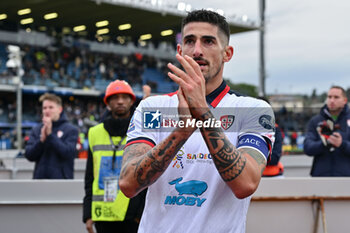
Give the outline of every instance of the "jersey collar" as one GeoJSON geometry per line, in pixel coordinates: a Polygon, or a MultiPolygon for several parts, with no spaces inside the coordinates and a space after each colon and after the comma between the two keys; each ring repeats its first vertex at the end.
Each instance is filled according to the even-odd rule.
{"type": "Polygon", "coordinates": [[[228,92],[229,92],[230,88],[226,83],[227,82],[223,81],[220,86],[208,95],[206,96],[206,100],[214,109],[228,92]]]}

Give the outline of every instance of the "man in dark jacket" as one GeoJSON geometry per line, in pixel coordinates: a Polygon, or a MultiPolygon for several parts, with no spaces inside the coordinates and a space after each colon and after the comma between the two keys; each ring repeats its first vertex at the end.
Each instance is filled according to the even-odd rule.
{"type": "Polygon", "coordinates": [[[308,124],[307,132],[304,143],[304,152],[308,155],[314,157],[313,163],[311,171],[311,176],[350,176],[350,111],[347,105],[347,100],[345,91],[342,87],[336,86],[332,86],[328,92],[326,103],[326,105],[321,109],[320,114],[313,117],[308,124]]]}
{"type": "Polygon", "coordinates": [[[42,123],[32,129],[29,139],[25,148],[25,157],[30,161],[36,162],[33,176],[34,179],[73,179],[74,164],[74,160],[77,154],[76,147],[78,136],[78,129],[68,122],[67,118],[63,113],[62,102],[61,98],[53,94],[46,93],[39,98],[39,100],[42,104],[42,123]]]}
{"type": "MultiPolygon", "coordinates": [[[[102,123],[90,128],[88,136],[89,144],[89,149],[85,177],[85,196],[83,202],[83,220],[89,233],[94,233],[93,224],[98,233],[108,233],[112,232],[125,233],[136,233],[143,209],[146,191],[131,199],[125,197],[121,191],[118,191],[118,176],[120,172],[124,146],[126,142],[126,134],[134,108],[136,97],[128,82],[117,80],[110,83],[106,90],[104,101],[109,112],[105,117],[102,123]]],[[[144,86],[144,98],[150,94],[150,86],[144,86]]]]}

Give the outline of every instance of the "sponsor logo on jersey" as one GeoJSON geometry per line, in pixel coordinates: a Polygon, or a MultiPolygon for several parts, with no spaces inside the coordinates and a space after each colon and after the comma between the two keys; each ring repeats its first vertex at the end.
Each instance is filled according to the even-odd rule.
{"type": "Polygon", "coordinates": [[[185,148],[183,148],[179,150],[177,154],[174,158],[173,160],[174,162],[172,166],[172,167],[177,168],[179,168],[184,169],[184,165],[182,159],[183,161],[183,155],[186,153],[182,150],[185,148]]]}
{"type": "Polygon", "coordinates": [[[274,128],[274,123],[272,121],[272,117],[269,115],[263,115],[261,116],[260,116],[259,120],[259,124],[264,128],[270,130],[274,128]]]}
{"type": "Polygon", "coordinates": [[[211,154],[209,153],[189,153],[185,154],[184,147],[180,149],[177,154],[174,158],[172,164],[172,166],[173,168],[184,169],[185,164],[187,165],[191,165],[196,163],[207,164],[211,164],[213,163],[211,154]]]}
{"type": "Polygon", "coordinates": [[[235,117],[234,115],[223,115],[225,116],[221,116],[220,119],[221,123],[221,127],[225,130],[229,129],[232,125],[234,121],[235,117]]]}
{"type": "Polygon", "coordinates": [[[210,153],[209,154],[207,153],[202,153],[194,154],[188,153],[187,155],[187,159],[190,160],[199,160],[197,159],[206,160],[212,160],[212,157],[210,153]]]}
{"type": "Polygon", "coordinates": [[[165,202],[164,203],[165,205],[192,206],[201,207],[206,200],[206,198],[202,198],[198,197],[200,196],[207,190],[208,186],[206,182],[197,180],[192,180],[180,183],[183,179],[183,177],[179,177],[179,178],[173,180],[169,182],[169,185],[174,185],[175,189],[178,193],[178,195],[170,196],[166,196],[165,202]]]}

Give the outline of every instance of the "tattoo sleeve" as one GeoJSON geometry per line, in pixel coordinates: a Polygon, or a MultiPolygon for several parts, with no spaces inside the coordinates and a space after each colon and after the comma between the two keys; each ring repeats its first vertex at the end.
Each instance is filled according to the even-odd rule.
{"type": "MultiPolygon", "coordinates": [[[[224,181],[228,182],[233,180],[239,176],[244,169],[246,164],[246,157],[242,156],[240,151],[236,149],[228,139],[224,133],[221,128],[206,128],[202,127],[201,132],[209,150],[212,155],[215,165],[220,174],[224,181]]],[[[214,117],[212,113],[208,110],[207,112],[201,115],[200,120],[204,121],[214,117]]]]}
{"type": "Polygon", "coordinates": [[[184,134],[181,130],[175,129],[166,139],[149,151],[149,147],[144,144],[134,144],[129,146],[125,149],[121,174],[121,178],[127,177],[136,180],[138,186],[137,190],[141,190],[146,187],[155,182],[166,169],[169,165],[176,154],[186,141],[193,132],[184,134]]]}
{"type": "Polygon", "coordinates": [[[261,154],[257,151],[253,149],[245,148],[240,149],[241,152],[244,152],[248,154],[256,161],[259,166],[260,168],[261,166],[261,174],[263,173],[266,163],[266,161],[262,154],[261,154]]]}

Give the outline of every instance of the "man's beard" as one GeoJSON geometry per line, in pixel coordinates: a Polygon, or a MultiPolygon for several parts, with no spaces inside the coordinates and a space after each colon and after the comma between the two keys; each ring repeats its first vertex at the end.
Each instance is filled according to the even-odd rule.
{"type": "Polygon", "coordinates": [[[126,110],[124,111],[112,111],[112,114],[114,118],[126,118],[130,115],[130,111],[126,110]]]}
{"type": "Polygon", "coordinates": [[[216,72],[215,71],[214,75],[210,75],[210,71],[208,68],[208,73],[205,75],[203,75],[205,79],[206,84],[212,79],[217,76],[220,72],[223,65],[222,63],[218,68],[216,72]]]}

